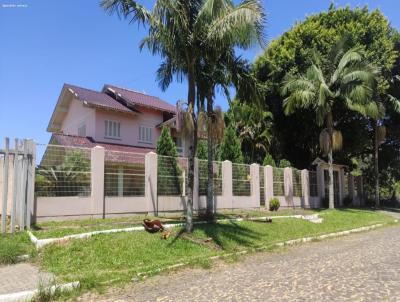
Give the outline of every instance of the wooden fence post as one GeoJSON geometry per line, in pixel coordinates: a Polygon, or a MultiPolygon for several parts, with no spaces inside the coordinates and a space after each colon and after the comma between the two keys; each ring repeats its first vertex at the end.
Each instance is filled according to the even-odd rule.
{"type": "Polygon", "coordinates": [[[14,165],[13,182],[13,197],[12,201],[11,218],[11,233],[14,233],[15,229],[16,213],[17,213],[16,209],[17,203],[18,194],[17,196],[18,188],[20,167],[19,160],[19,154],[18,156],[19,150],[19,140],[15,138],[14,147],[15,151],[14,156],[14,162],[13,167],[14,165]]]}
{"type": "Polygon", "coordinates": [[[26,217],[26,194],[27,174],[28,164],[27,155],[28,151],[27,146],[27,141],[25,138],[23,141],[23,149],[22,170],[22,176],[21,180],[22,180],[20,187],[20,209],[19,207],[20,213],[19,212],[20,219],[20,230],[21,230],[25,229],[26,217]]]}
{"type": "Polygon", "coordinates": [[[2,201],[1,224],[1,232],[4,233],[6,232],[7,214],[7,208],[8,188],[8,179],[9,159],[9,139],[7,136],[4,141],[5,147],[4,163],[3,174],[3,187],[2,194],[3,192],[2,201]]]}

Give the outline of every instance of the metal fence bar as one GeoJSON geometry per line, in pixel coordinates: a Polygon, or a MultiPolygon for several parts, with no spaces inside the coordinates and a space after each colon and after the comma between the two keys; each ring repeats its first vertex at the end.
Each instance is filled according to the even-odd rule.
{"type": "Polygon", "coordinates": [[[9,139],[7,136],[4,141],[5,149],[4,163],[3,174],[3,188],[2,193],[3,191],[2,202],[2,206],[1,225],[1,232],[4,233],[6,232],[7,216],[7,208],[8,188],[8,180],[9,160],[9,139]]]}
{"type": "Polygon", "coordinates": [[[27,182],[27,197],[26,220],[26,225],[29,230],[31,225],[31,220],[33,212],[34,201],[35,179],[35,173],[36,151],[36,144],[35,144],[34,140],[29,140],[28,151],[30,157],[28,160],[28,168],[27,173],[28,177],[27,182]]]}

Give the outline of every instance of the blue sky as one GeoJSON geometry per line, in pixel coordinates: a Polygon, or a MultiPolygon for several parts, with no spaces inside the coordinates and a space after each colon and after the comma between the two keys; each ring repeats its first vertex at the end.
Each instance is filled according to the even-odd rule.
{"type": "MultiPolygon", "coordinates": [[[[101,89],[104,83],[111,83],[155,95],[172,103],[186,97],[186,85],[174,83],[166,92],[162,92],[155,81],[155,73],[160,61],[158,57],[153,57],[147,50],[139,51],[138,44],[146,33],[135,24],[130,26],[126,21],[119,20],[117,16],[109,16],[100,8],[97,0],[0,0],[0,140],[5,136],[24,138],[32,138],[41,143],[47,143],[50,136],[45,130],[64,82],[97,90],[101,89]],[[8,7],[4,4],[21,4],[22,7],[8,7]]],[[[292,26],[297,21],[301,21],[308,15],[327,9],[331,1],[327,0],[264,0],[268,18],[267,35],[270,40],[277,37],[292,26]]],[[[395,28],[400,28],[400,2],[396,0],[364,1],[348,1],[334,1],[335,5],[343,6],[348,4],[354,7],[367,5],[371,8],[380,8],[395,28]]],[[[262,51],[258,46],[245,52],[244,56],[252,60],[262,51]]],[[[225,109],[228,102],[220,95],[216,102],[225,109]]]]}

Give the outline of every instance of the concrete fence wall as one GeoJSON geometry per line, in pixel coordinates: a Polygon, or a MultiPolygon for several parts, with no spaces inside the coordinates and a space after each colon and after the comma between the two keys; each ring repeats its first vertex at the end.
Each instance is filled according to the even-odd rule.
{"type": "MultiPolygon", "coordinates": [[[[188,196],[160,196],[157,191],[157,154],[151,152],[145,155],[145,185],[144,196],[132,197],[111,197],[105,196],[104,179],[105,153],[104,148],[97,146],[91,150],[91,195],[84,197],[35,197],[35,216],[37,221],[48,220],[58,220],[97,217],[111,217],[137,213],[144,213],[155,214],[163,212],[176,212],[185,210],[188,196]]],[[[233,192],[232,165],[231,161],[223,161],[222,166],[222,194],[214,197],[215,210],[228,209],[248,209],[260,207],[260,199],[265,199],[265,207],[269,208],[269,201],[275,197],[279,199],[282,207],[292,207],[315,208],[321,207],[321,201],[324,196],[324,177],[322,169],[317,170],[317,196],[310,196],[309,171],[305,170],[300,171],[301,175],[301,196],[294,196],[293,183],[293,168],[284,168],[284,196],[273,196],[273,178],[274,168],[266,165],[262,170],[257,163],[250,165],[248,179],[250,183],[250,194],[246,196],[235,196],[233,192]],[[264,196],[260,196],[260,170],[264,175],[264,196]]],[[[199,165],[196,159],[195,164],[194,195],[193,202],[195,211],[206,210],[206,196],[199,196],[199,165]]],[[[349,194],[353,196],[354,189],[353,178],[349,178],[349,194]]],[[[339,187],[341,191],[340,196],[344,198],[343,187],[342,183],[339,187]]],[[[342,176],[340,182],[344,181],[342,176]]]]}

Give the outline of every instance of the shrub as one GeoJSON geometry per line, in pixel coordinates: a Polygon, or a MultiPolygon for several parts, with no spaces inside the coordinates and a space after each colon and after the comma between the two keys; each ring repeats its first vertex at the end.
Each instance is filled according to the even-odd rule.
{"type": "Polygon", "coordinates": [[[270,154],[267,154],[264,159],[263,164],[265,166],[269,165],[273,167],[276,167],[276,164],[273,158],[270,154]]]}
{"type": "Polygon", "coordinates": [[[291,162],[285,159],[281,159],[279,163],[279,167],[282,168],[290,167],[292,166],[291,162]]]}
{"type": "Polygon", "coordinates": [[[280,205],[280,203],[278,199],[276,198],[272,198],[269,203],[269,210],[272,211],[277,211],[279,209],[280,205]]]}

